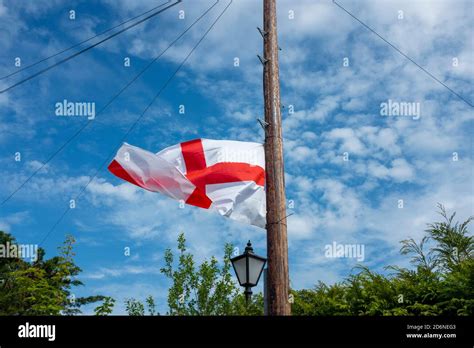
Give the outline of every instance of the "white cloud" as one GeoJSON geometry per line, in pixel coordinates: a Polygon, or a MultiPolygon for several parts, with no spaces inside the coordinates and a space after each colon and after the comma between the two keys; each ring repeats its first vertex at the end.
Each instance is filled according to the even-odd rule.
{"type": "Polygon", "coordinates": [[[406,160],[402,158],[398,158],[396,159],[391,162],[392,167],[390,172],[390,176],[396,181],[406,181],[412,179],[414,175],[414,171],[413,170],[406,160]]]}
{"type": "Polygon", "coordinates": [[[25,211],[21,211],[23,212],[19,212],[4,216],[3,216],[1,221],[0,222],[0,230],[6,232],[11,233],[14,225],[25,224],[29,218],[29,212],[25,211]]]}
{"type": "Polygon", "coordinates": [[[340,97],[336,96],[328,96],[319,101],[311,108],[307,110],[306,109],[298,110],[298,105],[294,105],[295,110],[294,114],[292,114],[286,117],[283,122],[283,126],[285,133],[295,137],[300,133],[302,128],[311,124],[312,121],[319,122],[323,122],[339,105],[340,97]]]}
{"type": "Polygon", "coordinates": [[[39,173],[43,174],[47,172],[49,167],[49,165],[43,163],[37,160],[26,161],[26,166],[28,171],[33,172],[37,170],[39,170],[39,173]]]}
{"type": "MultiPolygon", "coordinates": [[[[12,193],[16,188],[22,187],[14,195],[12,200],[24,202],[56,202],[60,200],[65,204],[79,193],[82,188],[89,182],[90,177],[86,176],[70,176],[60,173],[58,166],[53,171],[50,166],[46,166],[30,179],[29,176],[41,165],[39,161],[27,161],[24,168],[13,170],[5,170],[4,174],[0,179],[0,192],[5,197],[12,193]]],[[[8,160],[8,162],[13,162],[13,160],[8,160]]]]}
{"type": "Polygon", "coordinates": [[[335,128],[328,132],[325,136],[329,141],[336,141],[339,145],[339,153],[348,152],[351,154],[361,155],[366,153],[366,149],[362,142],[359,139],[353,129],[347,128],[335,128]]]}
{"type": "Polygon", "coordinates": [[[119,202],[135,203],[139,202],[141,196],[138,191],[140,190],[135,186],[128,183],[123,183],[115,186],[110,183],[106,182],[102,179],[97,179],[89,184],[87,191],[91,193],[92,199],[95,203],[99,203],[100,200],[106,199],[106,204],[110,205],[119,202]]]}
{"type": "Polygon", "coordinates": [[[3,2],[3,0],[1,0],[0,3],[0,17],[5,16],[7,13],[7,9],[3,2]]]}
{"type": "Polygon", "coordinates": [[[287,151],[289,154],[289,159],[293,161],[300,162],[304,162],[307,164],[313,162],[314,162],[314,160],[317,156],[317,151],[316,149],[312,149],[306,146],[299,146],[287,151]]]}
{"type": "Polygon", "coordinates": [[[89,273],[82,274],[82,278],[87,279],[98,279],[111,278],[122,277],[126,275],[144,275],[142,274],[151,275],[159,275],[161,274],[159,266],[144,266],[130,265],[126,265],[115,268],[100,267],[99,270],[89,273]]]}

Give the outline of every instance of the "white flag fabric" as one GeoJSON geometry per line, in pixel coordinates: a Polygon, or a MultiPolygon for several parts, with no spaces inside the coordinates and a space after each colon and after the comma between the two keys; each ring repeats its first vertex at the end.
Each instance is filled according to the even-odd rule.
{"type": "Polygon", "coordinates": [[[258,143],[221,140],[195,139],[169,147],[155,154],[134,146],[124,143],[109,166],[109,170],[116,176],[138,186],[153,192],[158,192],[179,201],[206,209],[214,210],[226,217],[249,224],[265,228],[266,219],[265,182],[265,161],[263,145],[258,143]]]}

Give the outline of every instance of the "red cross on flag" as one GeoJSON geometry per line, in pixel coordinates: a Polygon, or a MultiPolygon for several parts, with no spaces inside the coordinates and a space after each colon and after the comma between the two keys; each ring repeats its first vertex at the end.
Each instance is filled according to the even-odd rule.
{"type": "Polygon", "coordinates": [[[220,214],[235,220],[264,228],[266,219],[266,208],[264,184],[265,180],[265,162],[263,145],[258,143],[221,140],[196,139],[169,147],[155,154],[134,146],[124,143],[118,151],[114,159],[108,167],[113,174],[122,179],[150,191],[161,193],[176,200],[205,209],[215,210],[220,214]]]}

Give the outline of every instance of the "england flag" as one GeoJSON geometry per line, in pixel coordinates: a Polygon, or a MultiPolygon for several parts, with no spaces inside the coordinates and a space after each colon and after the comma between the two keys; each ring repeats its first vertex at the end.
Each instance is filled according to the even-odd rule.
{"type": "Polygon", "coordinates": [[[196,139],[169,147],[155,154],[134,146],[124,143],[119,150],[108,168],[114,175],[147,190],[161,193],[169,197],[193,206],[216,211],[223,216],[245,223],[265,228],[266,219],[265,182],[265,159],[263,145],[258,143],[221,140],[196,139]]]}

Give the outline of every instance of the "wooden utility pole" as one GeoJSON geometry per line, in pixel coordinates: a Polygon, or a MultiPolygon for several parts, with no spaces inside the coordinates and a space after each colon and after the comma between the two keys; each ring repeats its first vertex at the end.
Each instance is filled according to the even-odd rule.
{"type": "Polygon", "coordinates": [[[291,309],[289,301],[289,280],[286,205],[283,156],[283,140],[282,135],[279,72],[278,54],[279,50],[277,35],[276,0],[264,0],[264,27],[262,35],[264,39],[264,56],[263,60],[264,70],[264,77],[265,133],[266,181],[267,256],[268,260],[267,287],[268,295],[268,315],[291,315],[291,309]]]}

